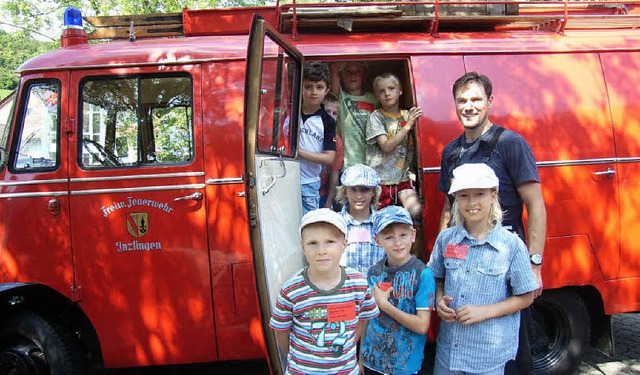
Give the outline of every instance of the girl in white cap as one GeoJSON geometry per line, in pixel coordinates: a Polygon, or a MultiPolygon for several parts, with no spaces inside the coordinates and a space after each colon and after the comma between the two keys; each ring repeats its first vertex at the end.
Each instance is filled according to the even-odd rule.
{"type": "Polygon", "coordinates": [[[444,230],[438,235],[428,265],[433,271],[436,281],[436,310],[441,319],[440,330],[438,336],[434,375],[467,374],[502,375],[507,361],[515,358],[518,345],[519,311],[533,303],[533,292],[538,288],[530,265],[527,248],[520,238],[501,226],[502,213],[498,199],[498,178],[489,166],[481,164],[465,164],[453,170],[453,179],[449,193],[454,195],[455,199],[452,209],[452,227],[444,230]]]}
{"type": "Polygon", "coordinates": [[[379,186],[380,180],[375,170],[367,165],[357,164],[345,169],[341,179],[342,185],[338,187],[336,200],[344,205],[341,213],[347,224],[347,247],[340,263],[354,269],[367,276],[368,269],[385,256],[384,250],[376,244],[373,226],[374,218],[377,212],[375,208],[377,204],[381,189],[379,186]]]}

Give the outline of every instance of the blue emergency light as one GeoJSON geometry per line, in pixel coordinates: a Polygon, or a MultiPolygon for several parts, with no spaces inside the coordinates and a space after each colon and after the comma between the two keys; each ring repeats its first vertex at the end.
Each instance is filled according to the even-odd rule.
{"type": "Polygon", "coordinates": [[[65,9],[64,14],[64,19],[63,24],[64,28],[82,29],[83,22],[82,17],[80,10],[74,7],[69,6],[65,9]]]}

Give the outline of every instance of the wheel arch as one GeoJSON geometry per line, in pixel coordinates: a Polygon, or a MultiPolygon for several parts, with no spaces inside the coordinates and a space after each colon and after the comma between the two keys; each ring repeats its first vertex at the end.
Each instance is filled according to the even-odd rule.
{"type": "Polygon", "coordinates": [[[573,287],[581,298],[589,314],[591,326],[590,344],[612,357],[614,356],[614,347],[611,320],[611,315],[606,314],[604,308],[604,302],[600,291],[595,287],[591,285],[573,287]]]}
{"type": "Polygon", "coordinates": [[[0,320],[13,315],[19,315],[21,311],[30,311],[38,314],[44,318],[54,320],[71,331],[84,351],[87,363],[92,368],[104,368],[100,343],[96,332],[90,320],[78,304],[74,302],[59,292],[45,285],[38,283],[1,283],[0,288],[0,320]]]}

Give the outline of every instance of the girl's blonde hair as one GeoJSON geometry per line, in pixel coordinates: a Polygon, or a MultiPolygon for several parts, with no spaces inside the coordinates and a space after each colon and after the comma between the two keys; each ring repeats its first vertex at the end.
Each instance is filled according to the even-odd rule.
{"type": "MultiPolygon", "coordinates": [[[[337,191],[335,200],[340,204],[345,205],[348,203],[347,192],[347,186],[341,185],[337,187],[337,191]]],[[[374,195],[371,202],[371,205],[377,206],[381,193],[381,188],[382,187],[378,186],[373,187],[374,191],[374,195]]]]}
{"type": "MultiPolygon", "coordinates": [[[[502,222],[503,214],[497,195],[497,189],[492,187],[491,192],[496,191],[496,197],[491,205],[488,218],[488,222],[490,226],[495,227],[497,224],[502,222]]],[[[451,225],[454,226],[464,226],[464,218],[460,212],[457,202],[454,200],[451,211],[452,212],[451,225]]]]}
{"type": "Polygon", "coordinates": [[[375,78],[372,85],[374,90],[376,90],[378,82],[384,79],[391,79],[397,85],[400,90],[402,90],[402,85],[397,75],[387,72],[379,75],[375,77],[375,78]]]}

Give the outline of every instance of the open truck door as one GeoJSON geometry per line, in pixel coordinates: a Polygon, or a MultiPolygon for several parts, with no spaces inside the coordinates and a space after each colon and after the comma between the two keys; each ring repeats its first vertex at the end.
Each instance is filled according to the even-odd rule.
{"type": "Polygon", "coordinates": [[[302,213],[300,187],[300,164],[295,159],[298,143],[302,70],[304,60],[302,55],[259,15],[254,17],[249,40],[245,89],[245,183],[251,240],[262,321],[272,372],[282,373],[284,364],[281,359],[274,334],[268,325],[281,286],[293,273],[304,266],[304,257],[300,247],[300,236],[298,229],[302,213]]]}

